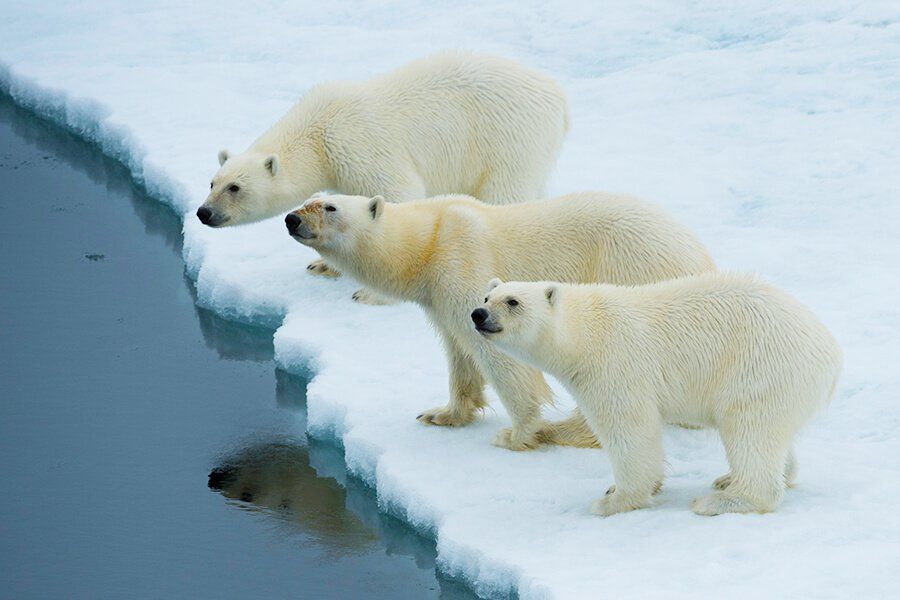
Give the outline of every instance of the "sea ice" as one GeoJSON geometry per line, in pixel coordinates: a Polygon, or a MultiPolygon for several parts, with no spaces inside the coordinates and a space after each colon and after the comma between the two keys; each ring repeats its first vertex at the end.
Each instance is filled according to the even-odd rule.
{"type": "MultiPolygon", "coordinates": [[[[900,376],[896,367],[900,351],[900,242],[900,6],[895,2],[740,3],[592,2],[296,2],[250,3],[225,0],[205,6],[158,0],[137,4],[95,0],[76,5],[7,2],[0,28],[0,89],[17,101],[93,140],[128,165],[150,192],[185,214],[185,258],[201,304],[231,318],[280,325],[275,337],[278,361],[286,370],[315,372],[308,394],[310,435],[340,439],[350,471],[376,487],[380,504],[436,537],[441,568],[488,596],[516,591],[522,598],[839,597],[888,597],[900,589],[900,441],[900,376]],[[613,481],[603,451],[549,448],[522,454],[496,449],[488,442],[509,421],[496,401],[476,425],[458,431],[423,427],[414,420],[420,410],[446,402],[446,369],[437,340],[419,310],[412,306],[367,307],[350,303],[353,281],[313,279],[304,270],[313,254],[288,238],[280,219],[223,231],[205,228],[189,213],[204,199],[220,146],[239,151],[279,117],[309,86],[327,79],[368,77],[435,50],[459,47],[499,53],[553,73],[565,86],[572,104],[572,129],[550,186],[552,194],[591,189],[629,192],[663,203],[698,232],[722,268],[757,271],[810,305],[833,330],[846,352],[846,371],[833,405],[807,428],[798,442],[799,482],[776,514],[700,518],[687,508],[726,468],[722,447],[713,433],[672,429],[666,433],[668,477],[656,507],[603,520],[588,514],[588,505],[613,481]]],[[[557,415],[572,405],[561,391],[557,415]]]]}

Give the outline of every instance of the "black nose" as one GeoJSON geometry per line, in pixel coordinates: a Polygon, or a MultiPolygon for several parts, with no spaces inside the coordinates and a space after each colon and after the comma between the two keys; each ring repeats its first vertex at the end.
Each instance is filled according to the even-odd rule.
{"type": "Polygon", "coordinates": [[[209,224],[212,217],[212,212],[209,208],[201,206],[196,213],[199,220],[204,224],[209,224]]]}
{"type": "Polygon", "coordinates": [[[285,221],[288,231],[292,233],[299,227],[303,220],[297,215],[293,213],[289,213],[285,218],[285,221]]]}
{"type": "Polygon", "coordinates": [[[229,467],[220,467],[212,470],[209,475],[208,483],[208,487],[212,489],[221,489],[230,482],[234,480],[236,476],[236,469],[229,467]]]}
{"type": "Polygon", "coordinates": [[[471,315],[473,322],[477,325],[481,325],[488,319],[489,315],[488,311],[483,308],[478,308],[473,311],[471,315]]]}

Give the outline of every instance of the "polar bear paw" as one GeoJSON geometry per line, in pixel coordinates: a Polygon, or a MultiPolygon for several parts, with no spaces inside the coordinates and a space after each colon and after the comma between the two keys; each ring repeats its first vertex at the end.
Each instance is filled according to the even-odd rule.
{"type": "Polygon", "coordinates": [[[730,513],[768,512],[768,510],[760,508],[746,498],[734,494],[730,494],[726,491],[721,491],[696,498],[691,502],[691,510],[698,515],[711,516],[730,513]]]}
{"type": "Polygon", "coordinates": [[[307,265],[307,270],[313,275],[336,278],[341,276],[341,273],[328,265],[323,259],[318,259],[307,265]]]}
{"type": "Polygon", "coordinates": [[[353,293],[352,298],[357,303],[372,305],[388,305],[393,304],[393,301],[369,289],[362,288],[353,293]]]}
{"type": "Polygon", "coordinates": [[[417,416],[417,420],[423,424],[441,426],[447,426],[456,427],[468,425],[474,420],[475,412],[464,413],[452,410],[446,407],[438,407],[427,411],[417,416]]]}
{"type": "MultiPolygon", "coordinates": [[[[663,481],[657,481],[654,486],[650,495],[654,496],[658,495],[661,491],[663,486],[663,481]]],[[[617,488],[616,484],[612,484],[607,490],[606,495],[612,494],[617,488]]]]}
{"type": "MultiPolygon", "coordinates": [[[[633,496],[630,497],[622,492],[619,492],[616,485],[612,485],[603,497],[593,502],[590,507],[590,512],[598,516],[607,517],[615,514],[632,511],[650,506],[649,496],[641,500],[637,499],[633,496]]],[[[661,487],[661,483],[656,483],[657,489],[661,487]]]]}
{"type": "Polygon", "coordinates": [[[535,433],[530,433],[512,428],[502,428],[495,436],[492,442],[494,446],[514,451],[522,451],[534,449],[540,445],[540,441],[535,433]]]}

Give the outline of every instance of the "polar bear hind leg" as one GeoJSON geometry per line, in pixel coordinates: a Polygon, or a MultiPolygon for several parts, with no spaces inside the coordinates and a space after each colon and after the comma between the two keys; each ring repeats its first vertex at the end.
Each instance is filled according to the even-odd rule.
{"type": "MultiPolygon", "coordinates": [[[[793,433],[784,431],[784,426],[761,414],[751,415],[739,410],[726,418],[719,428],[731,470],[729,474],[716,480],[714,485],[719,491],[694,499],[690,507],[696,514],[711,516],[726,513],[772,512],[782,501],[789,467],[788,460],[792,457],[791,440],[793,433]]],[[[791,462],[795,469],[796,461],[791,462]]]]}
{"type": "MultiPolygon", "coordinates": [[[[784,474],[785,484],[787,488],[793,488],[795,484],[798,466],[795,454],[793,449],[790,449],[786,462],[784,474]]],[[[713,483],[713,488],[720,490],[725,490],[731,483],[734,476],[730,472],[718,478],[713,483]]]]}

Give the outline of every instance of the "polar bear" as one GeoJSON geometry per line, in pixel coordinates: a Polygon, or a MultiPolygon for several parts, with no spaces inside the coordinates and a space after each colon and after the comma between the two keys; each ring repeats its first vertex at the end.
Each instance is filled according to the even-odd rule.
{"type": "Polygon", "coordinates": [[[679,422],[718,429],[726,450],[731,472],[715,481],[716,492],[693,500],[692,509],[700,515],[773,511],[781,502],[786,484],[791,486],[797,473],[792,443],[799,428],[832,399],[842,366],[842,352],[835,339],[811,311],[789,295],[753,276],[714,272],[642,286],[578,285],[492,281],[483,304],[470,313],[476,332],[499,349],[557,377],[573,395],[581,411],[610,456],[616,485],[592,505],[592,512],[604,516],[645,507],[663,478],[662,422],[679,422]]]}
{"type": "Polygon", "coordinates": [[[354,514],[346,512],[348,490],[330,478],[323,476],[320,464],[314,464],[311,455],[312,448],[285,440],[277,440],[243,447],[237,452],[223,458],[218,466],[209,473],[208,484],[210,489],[219,491],[226,498],[254,504],[260,508],[275,511],[287,521],[292,521],[304,531],[315,536],[326,536],[346,545],[346,549],[355,550],[369,543],[371,532],[354,514]]]}
{"type": "Polygon", "coordinates": [[[381,195],[390,201],[402,201],[449,193],[467,194],[491,203],[501,204],[541,198],[568,128],[569,114],[565,92],[552,78],[508,59],[458,51],[428,56],[385,75],[363,82],[329,82],[313,88],[280,120],[240,155],[219,152],[220,169],[211,182],[209,195],[197,212],[198,219],[212,227],[225,227],[264,219],[293,209],[316,192],[327,190],[348,194],[381,195]]]}
{"type": "Polygon", "coordinates": [[[541,405],[551,400],[551,392],[539,371],[509,358],[475,332],[467,321],[473,302],[482,298],[485,285],[494,277],[541,279],[554,278],[570,282],[605,282],[639,284],[715,269],[714,264],[701,242],[660,208],[634,198],[602,193],[579,193],[553,199],[500,206],[486,204],[466,196],[447,196],[398,204],[386,203],[382,197],[340,196],[314,197],[285,218],[289,233],[298,241],[318,251],[328,261],[366,285],[390,297],[420,304],[441,334],[450,368],[450,404],[424,412],[417,418],[425,424],[462,426],[471,422],[477,411],[485,406],[483,391],[486,380],[496,389],[513,422],[513,428],[501,431],[493,443],[516,451],[531,448],[543,440],[586,446],[595,441],[578,415],[543,436],[545,424],[540,417],[541,405]]]}

